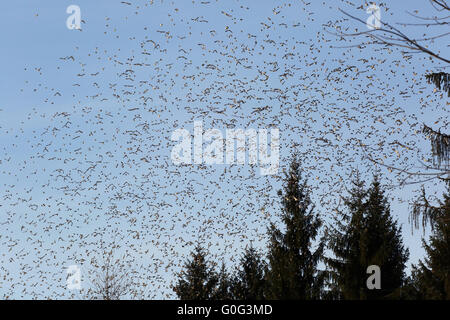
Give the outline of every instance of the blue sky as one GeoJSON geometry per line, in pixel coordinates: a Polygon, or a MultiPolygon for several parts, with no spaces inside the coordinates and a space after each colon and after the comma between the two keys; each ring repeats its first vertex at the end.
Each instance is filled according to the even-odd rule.
{"type": "MultiPolygon", "coordinates": [[[[366,20],[365,11],[340,1],[327,2],[249,1],[132,1],[130,6],[117,1],[16,1],[3,3],[0,15],[0,62],[3,74],[0,80],[1,183],[0,230],[0,295],[16,298],[79,297],[84,294],[68,291],[65,286],[65,268],[72,264],[80,265],[87,280],[93,259],[97,258],[101,241],[118,244],[117,255],[125,255],[136,274],[136,282],[148,284],[136,295],[157,298],[173,297],[168,285],[195,241],[200,241],[217,257],[223,257],[231,267],[239,253],[251,242],[264,250],[268,221],[276,221],[279,204],[276,192],[281,186],[280,176],[260,176],[257,169],[249,166],[174,166],[170,159],[172,131],[178,126],[193,131],[193,120],[202,120],[205,128],[224,130],[231,124],[238,128],[279,128],[281,135],[281,166],[285,169],[294,150],[301,154],[319,212],[327,222],[338,195],[345,195],[345,179],[357,168],[368,181],[376,170],[355,145],[354,137],[374,146],[382,140],[386,161],[417,167],[417,160],[428,156],[429,146],[420,134],[412,134],[409,129],[413,124],[418,131],[422,122],[442,124],[448,117],[448,108],[420,75],[442,65],[416,54],[406,62],[396,48],[390,53],[373,46],[363,49],[335,48],[355,44],[348,40],[344,43],[323,29],[344,16],[336,8],[344,9],[366,20]],[[83,31],[66,29],[66,8],[71,4],[80,5],[83,31]],[[358,76],[348,72],[349,78],[327,83],[324,76],[336,68],[353,66],[369,72],[358,76]],[[405,140],[420,151],[397,155],[388,142],[405,140]],[[317,138],[331,139],[333,147],[319,143],[317,138]],[[286,92],[286,99],[276,92],[274,87],[286,92]],[[281,75],[286,69],[292,74],[284,79],[281,75]],[[392,65],[398,65],[398,72],[390,73],[392,65]],[[254,108],[271,107],[259,113],[254,108]],[[151,97],[146,105],[142,97],[151,97]]],[[[408,204],[420,185],[390,189],[393,213],[403,227],[404,242],[411,252],[411,262],[415,263],[423,254],[420,230],[411,235],[408,204]]],[[[417,2],[391,1],[382,15],[391,21],[412,20],[405,11],[419,9],[421,15],[433,15],[434,11],[417,2]]],[[[395,184],[395,176],[380,168],[385,184],[395,184]]],[[[440,195],[442,186],[430,184],[427,189],[440,195]]],[[[350,21],[339,23],[365,28],[350,21]]]]}

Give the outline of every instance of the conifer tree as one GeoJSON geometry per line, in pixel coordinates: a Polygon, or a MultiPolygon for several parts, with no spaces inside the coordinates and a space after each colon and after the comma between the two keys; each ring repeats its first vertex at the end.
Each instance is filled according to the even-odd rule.
{"type": "Polygon", "coordinates": [[[218,282],[218,277],[212,265],[206,259],[206,254],[203,248],[198,244],[191,254],[192,258],[186,262],[184,270],[180,274],[176,285],[173,289],[179,299],[186,300],[207,300],[214,299],[215,288],[218,282]]]}
{"type": "Polygon", "coordinates": [[[222,262],[221,268],[219,273],[218,276],[218,282],[216,288],[212,297],[215,300],[229,300],[233,299],[233,296],[231,291],[232,289],[232,282],[230,278],[230,276],[227,271],[224,263],[222,262]]]}
{"type": "Polygon", "coordinates": [[[425,299],[425,294],[426,290],[422,286],[423,282],[421,280],[421,273],[417,267],[417,266],[412,265],[412,269],[411,274],[406,280],[401,290],[401,300],[421,300],[425,299]]]}
{"type": "Polygon", "coordinates": [[[268,282],[267,299],[298,299],[307,300],[320,298],[323,286],[324,274],[318,270],[318,265],[322,257],[325,243],[321,240],[314,244],[322,223],[315,213],[306,181],[302,179],[299,161],[295,160],[291,164],[289,172],[286,174],[284,192],[279,190],[282,206],[282,212],[281,217],[284,227],[283,231],[272,224],[269,230],[270,241],[268,258],[269,266],[267,277],[268,282]],[[316,245],[315,251],[312,246],[316,245]]]}
{"type": "Polygon", "coordinates": [[[347,213],[341,214],[342,221],[332,234],[330,245],[335,257],[328,259],[328,263],[331,268],[331,288],[334,296],[343,299],[392,299],[400,297],[400,290],[405,280],[405,275],[404,271],[409,254],[408,250],[404,248],[401,237],[401,229],[397,226],[397,222],[392,219],[388,202],[382,190],[377,177],[376,176],[370,187],[366,190],[363,183],[358,178],[354,183],[354,187],[349,196],[344,202],[347,208],[347,213]],[[367,269],[371,264],[379,267],[381,271],[381,289],[368,289],[366,284],[368,276],[367,269]]]}
{"type": "Polygon", "coordinates": [[[362,239],[362,251],[365,255],[361,256],[367,265],[376,265],[380,267],[381,271],[381,290],[364,290],[365,298],[370,299],[389,298],[391,299],[400,297],[400,288],[404,284],[406,263],[409,257],[409,251],[404,248],[401,235],[401,228],[397,227],[397,223],[392,217],[390,211],[390,206],[382,190],[378,177],[375,177],[369,190],[367,203],[366,204],[367,210],[364,222],[365,227],[362,239]]]}
{"type": "Polygon", "coordinates": [[[417,268],[416,285],[425,299],[450,300],[450,183],[448,183],[447,192],[444,196],[444,201],[441,202],[439,207],[435,209],[432,222],[433,231],[428,244],[423,240],[423,245],[426,251],[426,257],[424,261],[419,261],[419,265],[417,268]]]}
{"type": "Polygon", "coordinates": [[[353,186],[348,197],[343,199],[347,210],[339,213],[339,217],[335,217],[334,223],[335,227],[329,233],[329,246],[333,252],[335,258],[330,258],[326,260],[331,269],[329,272],[330,279],[328,297],[334,299],[345,299],[354,300],[360,298],[359,294],[360,288],[364,287],[365,269],[360,265],[361,257],[360,243],[361,241],[361,230],[363,230],[364,204],[364,200],[367,195],[363,182],[357,179],[353,182],[353,186]]]}
{"type": "Polygon", "coordinates": [[[237,274],[233,280],[233,298],[240,300],[260,300],[264,299],[265,279],[265,271],[266,267],[265,264],[257,250],[251,246],[251,247],[246,250],[240,261],[240,264],[237,270],[237,274]]]}

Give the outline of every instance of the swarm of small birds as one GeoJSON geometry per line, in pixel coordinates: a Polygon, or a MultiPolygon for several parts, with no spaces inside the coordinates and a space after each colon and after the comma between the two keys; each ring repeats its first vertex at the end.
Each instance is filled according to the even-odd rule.
{"type": "MultiPolygon", "coordinates": [[[[333,213],[356,170],[368,177],[380,171],[387,185],[396,186],[404,177],[403,172],[392,172],[370,160],[368,155],[380,162],[411,170],[417,169],[418,161],[430,161],[428,144],[421,131],[424,121],[437,128],[449,128],[448,103],[445,94],[426,83],[424,74],[431,68],[429,58],[382,46],[354,45],[363,39],[338,38],[330,31],[364,29],[338,12],[338,6],[367,16],[360,1],[342,1],[336,2],[274,1],[269,11],[254,1],[189,1],[111,1],[111,6],[119,7],[121,16],[104,16],[104,30],[97,46],[74,47],[66,56],[55,57],[52,65],[24,66],[32,79],[25,81],[23,90],[35,94],[35,108],[19,123],[1,122],[2,133],[0,227],[0,298],[89,298],[89,277],[94,270],[102,250],[112,248],[126,262],[133,285],[127,298],[174,298],[171,288],[176,273],[180,271],[189,253],[198,241],[211,252],[211,259],[233,266],[241,249],[250,244],[265,248],[269,223],[279,221],[280,203],[277,192],[282,186],[284,174],[293,155],[298,155],[322,218],[333,213]],[[204,129],[280,129],[280,171],[274,175],[261,175],[258,165],[172,164],[172,131],[182,127],[193,133],[193,121],[202,121],[204,129]],[[67,290],[65,269],[72,264],[81,266],[83,290],[67,290]],[[60,83],[49,82],[45,76],[50,73],[61,75],[60,83]]],[[[83,17],[83,35],[90,29],[90,19],[83,17]]],[[[384,18],[393,14],[382,6],[384,18]]]]}

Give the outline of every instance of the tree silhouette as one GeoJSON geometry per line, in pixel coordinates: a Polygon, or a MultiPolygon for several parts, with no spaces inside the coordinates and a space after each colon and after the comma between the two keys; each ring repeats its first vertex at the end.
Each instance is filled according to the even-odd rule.
{"type": "Polygon", "coordinates": [[[340,213],[335,222],[337,226],[330,231],[331,238],[329,244],[335,256],[326,260],[331,269],[330,278],[331,295],[335,298],[356,300],[363,299],[375,299],[399,297],[400,291],[405,279],[404,268],[410,252],[403,247],[400,229],[390,215],[389,205],[376,176],[369,189],[364,188],[364,184],[357,176],[349,196],[343,200],[348,211],[340,213]],[[381,270],[381,289],[369,290],[366,285],[367,275],[367,267],[376,264],[381,270]]]}
{"type": "Polygon", "coordinates": [[[280,191],[282,210],[281,218],[285,228],[284,232],[272,224],[269,230],[270,239],[268,259],[269,263],[268,280],[268,291],[267,295],[269,299],[298,299],[307,300],[320,298],[323,288],[324,274],[318,270],[318,265],[323,256],[324,244],[323,240],[318,241],[317,248],[313,250],[313,245],[318,235],[322,222],[315,213],[306,181],[302,180],[299,161],[295,160],[291,163],[289,171],[286,175],[284,192],[280,191]]]}
{"type": "Polygon", "coordinates": [[[441,299],[450,300],[450,210],[450,182],[447,188],[447,192],[444,196],[444,200],[440,204],[440,206],[433,211],[432,222],[433,233],[430,238],[428,244],[423,240],[423,245],[426,251],[426,256],[424,261],[419,261],[419,264],[415,271],[415,279],[416,291],[420,293],[426,299],[441,299]]]}
{"type": "Polygon", "coordinates": [[[206,260],[206,251],[198,244],[191,254],[191,259],[185,263],[185,268],[178,276],[178,280],[176,285],[173,289],[179,299],[186,300],[209,300],[214,298],[215,288],[218,282],[218,277],[211,263],[206,260]]]}
{"type": "Polygon", "coordinates": [[[266,266],[260,255],[254,247],[250,246],[245,252],[240,261],[239,267],[233,281],[233,298],[240,300],[244,299],[251,300],[259,300],[264,299],[265,289],[265,274],[266,266]]]}

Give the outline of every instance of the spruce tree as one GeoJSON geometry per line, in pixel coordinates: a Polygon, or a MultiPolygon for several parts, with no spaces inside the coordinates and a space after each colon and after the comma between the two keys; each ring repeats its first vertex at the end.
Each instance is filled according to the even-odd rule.
{"type": "Polygon", "coordinates": [[[179,278],[176,285],[173,289],[179,299],[186,300],[205,300],[214,299],[215,288],[218,282],[218,277],[213,267],[206,259],[206,254],[203,248],[199,244],[191,254],[192,258],[186,262],[184,270],[179,274],[179,278]]]}
{"type": "Polygon", "coordinates": [[[366,190],[363,183],[358,179],[354,182],[354,187],[349,196],[344,202],[347,208],[347,212],[341,215],[342,221],[333,234],[330,245],[335,257],[327,260],[331,270],[332,280],[331,287],[335,297],[343,299],[392,299],[400,297],[400,290],[405,280],[405,265],[409,255],[408,250],[404,248],[401,237],[401,229],[397,226],[397,222],[392,219],[389,205],[376,176],[370,187],[366,190]],[[369,275],[365,272],[370,265],[377,265],[381,271],[381,289],[368,289],[366,282],[369,275]]]}
{"type": "Polygon", "coordinates": [[[425,294],[426,290],[422,287],[423,282],[421,278],[421,273],[417,266],[412,265],[412,269],[411,274],[406,280],[401,290],[401,300],[421,300],[425,299],[425,294]]]}
{"type": "Polygon", "coordinates": [[[234,298],[240,300],[260,300],[264,299],[265,279],[265,272],[266,266],[259,253],[252,246],[246,250],[240,261],[240,264],[237,270],[237,273],[233,280],[233,288],[232,290],[234,298]]]}
{"type": "Polygon", "coordinates": [[[230,278],[230,276],[227,271],[224,263],[222,262],[221,268],[219,273],[218,276],[218,282],[214,292],[212,296],[212,299],[217,300],[228,300],[233,299],[233,296],[231,291],[232,289],[232,282],[230,278]]]}
{"type": "Polygon", "coordinates": [[[367,266],[372,265],[376,265],[380,267],[381,271],[381,290],[364,290],[365,298],[372,299],[389,298],[391,299],[400,297],[400,288],[404,284],[406,263],[409,257],[409,251],[404,248],[401,235],[401,229],[397,225],[397,221],[393,220],[390,211],[390,205],[382,190],[377,176],[375,178],[369,190],[367,204],[366,202],[367,210],[365,218],[365,227],[362,238],[363,250],[364,255],[362,257],[367,266]]]}
{"type": "Polygon", "coordinates": [[[441,202],[439,207],[435,208],[432,223],[433,231],[428,244],[423,240],[423,245],[426,251],[426,257],[424,261],[419,261],[419,265],[416,270],[417,274],[416,284],[425,299],[450,300],[450,182],[447,188],[447,194],[444,195],[444,201],[441,202]]]}
{"type": "Polygon", "coordinates": [[[364,200],[367,196],[367,192],[364,188],[364,183],[357,178],[353,183],[353,188],[351,189],[347,198],[343,198],[347,210],[340,212],[338,217],[335,217],[334,226],[329,233],[329,246],[336,258],[325,259],[331,270],[327,273],[332,281],[328,284],[329,290],[327,297],[333,299],[343,299],[354,300],[360,298],[360,290],[365,284],[366,270],[360,265],[361,257],[360,245],[363,227],[364,207],[364,200]]]}
{"type": "Polygon", "coordinates": [[[284,191],[279,191],[282,205],[281,219],[284,225],[284,232],[272,224],[269,230],[270,241],[268,258],[269,262],[269,268],[267,276],[268,283],[267,298],[272,299],[300,299],[304,300],[319,299],[322,291],[324,278],[323,273],[318,270],[318,264],[323,256],[324,242],[319,239],[316,250],[312,249],[322,223],[314,211],[314,206],[310,198],[310,193],[306,181],[302,179],[299,162],[294,160],[291,165],[289,171],[286,175],[284,191]]]}

